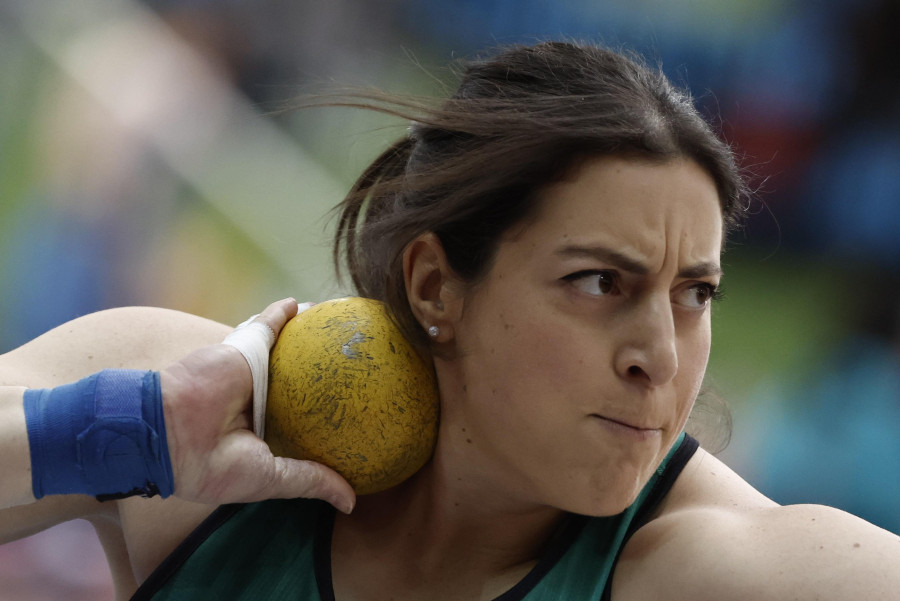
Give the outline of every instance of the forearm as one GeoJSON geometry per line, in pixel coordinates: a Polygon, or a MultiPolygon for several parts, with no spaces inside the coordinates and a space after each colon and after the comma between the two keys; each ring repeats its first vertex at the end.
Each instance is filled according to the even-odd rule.
{"type": "MultiPolygon", "coordinates": [[[[253,386],[249,361],[243,351],[234,343],[205,345],[158,371],[135,369],[131,363],[119,360],[119,367],[84,376],[84,369],[64,373],[82,378],[67,384],[57,369],[52,379],[23,379],[32,389],[4,387],[0,408],[1,508],[30,503],[48,495],[93,497],[102,501],[135,494],[168,496],[176,492],[183,500],[212,504],[307,496],[325,499],[348,512],[355,501],[351,486],[333,470],[310,462],[274,457],[266,444],[249,429],[253,386]]],[[[245,330],[267,335],[261,350],[264,364],[272,340],[298,309],[295,299],[274,303],[257,318],[263,325],[245,330]]],[[[13,362],[8,355],[0,363],[0,383],[20,382],[15,365],[38,366],[59,364],[35,353],[46,345],[34,345],[25,361],[13,362]]],[[[164,354],[148,364],[159,365],[164,354]]],[[[83,349],[77,355],[92,356],[83,349]]]]}
{"type": "Polygon", "coordinates": [[[0,463],[0,509],[35,501],[32,489],[31,464],[30,454],[23,401],[24,387],[0,386],[0,455],[3,459],[0,463]]]}

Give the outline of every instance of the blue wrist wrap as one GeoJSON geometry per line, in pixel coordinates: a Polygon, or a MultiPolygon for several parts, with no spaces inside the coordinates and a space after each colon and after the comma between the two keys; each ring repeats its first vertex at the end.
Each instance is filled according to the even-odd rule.
{"type": "Polygon", "coordinates": [[[165,430],[159,372],[131,370],[105,370],[74,383],[50,389],[26,390],[24,403],[32,466],[33,495],[38,499],[45,495],[78,493],[96,496],[100,501],[136,495],[166,497],[173,493],[174,483],[165,430]]]}

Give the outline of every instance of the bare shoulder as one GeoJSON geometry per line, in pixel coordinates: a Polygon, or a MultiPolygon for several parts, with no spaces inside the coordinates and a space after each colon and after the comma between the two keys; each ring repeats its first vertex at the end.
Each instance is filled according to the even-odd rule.
{"type": "Polygon", "coordinates": [[[777,599],[896,599],[900,585],[900,537],[835,508],[813,505],[781,506],[766,498],[715,457],[700,449],[685,468],[657,517],[634,535],[625,548],[616,571],[613,591],[616,601],[653,598],[758,600],[777,599]]]}
{"type": "Polygon", "coordinates": [[[221,341],[232,328],[210,320],[174,310],[146,307],[127,307],[102,311],[84,316],[66,323],[12,351],[0,356],[0,385],[23,385],[31,387],[48,387],[70,382],[105,368],[123,368],[152,369],[161,367],[185,355],[196,348],[221,341]]]}

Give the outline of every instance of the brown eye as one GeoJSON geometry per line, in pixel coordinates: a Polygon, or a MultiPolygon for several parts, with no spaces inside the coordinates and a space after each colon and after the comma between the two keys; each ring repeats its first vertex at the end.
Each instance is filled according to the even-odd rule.
{"type": "Polygon", "coordinates": [[[690,286],[678,292],[674,300],[678,304],[690,309],[702,309],[709,305],[710,302],[718,297],[717,287],[711,284],[705,283],[699,283],[690,286]]]}
{"type": "Polygon", "coordinates": [[[614,272],[603,270],[587,270],[574,273],[563,278],[568,281],[579,290],[587,294],[595,296],[602,296],[617,293],[617,287],[616,278],[614,272]]]}

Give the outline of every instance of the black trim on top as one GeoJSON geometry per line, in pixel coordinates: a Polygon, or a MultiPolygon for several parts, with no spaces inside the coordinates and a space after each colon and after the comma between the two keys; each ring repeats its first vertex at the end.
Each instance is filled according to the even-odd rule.
{"type": "Polygon", "coordinates": [[[574,543],[584,527],[590,519],[587,515],[567,514],[564,523],[559,527],[535,566],[527,573],[525,577],[504,593],[494,599],[494,601],[519,601],[532,591],[558,562],[574,543]]]}
{"type": "Polygon", "coordinates": [[[163,560],[151,574],[139,587],[129,601],[149,601],[183,565],[192,554],[219,528],[244,506],[243,504],[222,505],[211,514],[179,544],[177,548],[163,560]]]}
{"type": "MultiPolygon", "coordinates": [[[[520,601],[541,581],[572,545],[590,518],[582,515],[568,514],[548,543],[546,549],[537,563],[517,584],[493,601],[520,601]]],[[[316,527],[314,554],[316,581],[322,601],[334,601],[334,584],[331,571],[331,539],[334,532],[334,508],[328,505],[320,515],[316,527]]]]}
{"type": "MultiPolygon", "coordinates": [[[[496,601],[520,601],[536,587],[546,575],[559,561],[572,545],[591,517],[569,513],[549,542],[539,561],[526,576],[510,589],[493,600],[496,601]]],[[[680,474],[699,446],[698,441],[686,434],[684,439],[668,461],[663,472],[632,521],[619,548],[609,577],[606,584],[602,601],[610,601],[612,576],[621,550],[636,530],[648,522],[659,505],[671,489],[680,474]]],[[[332,506],[327,506],[319,517],[316,528],[314,552],[314,568],[321,601],[335,601],[332,577],[331,550],[335,512],[332,506]]]]}
{"type": "Polygon", "coordinates": [[[619,557],[626,544],[636,531],[648,523],[662,501],[670,491],[686,465],[693,456],[699,447],[698,441],[686,433],[683,441],[670,459],[663,473],[632,521],[618,550],[608,579],[605,586],[601,601],[611,601],[611,592],[613,577],[619,557]]]}
{"type": "MultiPolygon", "coordinates": [[[[241,504],[221,505],[183,540],[173,552],[167,556],[135,592],[129,601],[149,601],[183,565],[192,554],[217,530],[246,505],[241,504]]],[[[653,514],[672,487],[685,466],[700,446],[695,439],[686,435],[680,446],[673,454],[660,478],[635,516],[619,549],[601,601],[611,601],[611,590],[612,578],[619,553],[634,533],[649,522],[653,514]]],[[[590,518],[586,516],[569,514],[549,542],[539,561],[524,578],[493,601],[521,601],[558,562],[573,543],[590,518]]],[[[314,559],[314,571],[321,601],[335,601],[332,578],[331,551],[335,511],[330,505],[323,504],[316,525],[313,555],[314,559]]]]}
{"type": "MultiPolygon", "coordinates": [[[[590,518],[582,515],[568,514],[548,543],[546,549],[536,565],[513,587],[493,600],[495,601],[520,601],[530,592],[557,563],[571,546],[590,518]]],[[[335,601],[331,560],[331,546],[335,514],[334,508],[329,505],[323,509],[316,526],[314,549],[314,568],[319,594],[322,601],[335,601]]]]}

